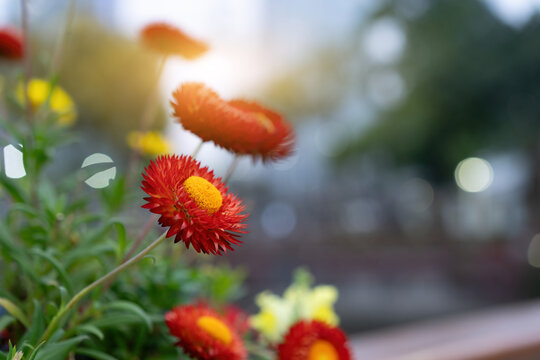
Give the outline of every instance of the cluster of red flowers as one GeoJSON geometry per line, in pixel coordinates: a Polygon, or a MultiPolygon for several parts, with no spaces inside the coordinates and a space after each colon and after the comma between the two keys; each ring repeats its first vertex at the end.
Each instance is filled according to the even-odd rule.
{"type": "MultiPolygon", "coordinates": [[[[230,310],[223,316],[205,304],[200,303],[195,305],[186,305],[176,307],[165,315],[165,321],[172,335],[178,339],[177,346],[181,347],[185,353],[199,360],[244,360],[248,356],[241,337],[247,329],[247,321],[241,322],[241,327],[230,319],[230,310]]],[[[351,355],[346,336],[340,329],[319,321],[300,321],[291,327],[282,343],[277,346],[277,360],[351,360],[351,355]]],[[[246,320],[246,315],[235,309],[235,316],[241,316],[246,320]]]]}

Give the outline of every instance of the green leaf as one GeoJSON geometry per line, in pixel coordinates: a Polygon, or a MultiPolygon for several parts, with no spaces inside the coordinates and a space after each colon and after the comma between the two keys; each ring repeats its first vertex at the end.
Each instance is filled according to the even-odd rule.
{"type": "Polygon", "coordinates": [[[89,214],[87,215],[83,215],[79,217],[77,217],[73,223],[73,229],[77,229],[81,227],[81,225],[88,223],[96,222],[102,219],[102,216],[97,214],[89,214]]]}
{"type": "Polygon", "coordinates": [[[11,323],[15,321],[15,318],[9,315],[4,315],[0,317],[0,332],[10,325],[11,323]]]}
{"type": "Polygon", "coordinates": [[[15,354],[17,350],[16,351],[16,346],[13,346],[11,342],[11,340],[8,341],[9,350],[8,354],[6,358],[7,360],[11,360],[15,354]]]}
{"type": "Polygon", "coordinates": [[[82,333],[91,334],[95,336],[100,340],[103,340],[105,337],[102,331],[97,327],[93,325],[89,324],[84,324],[79,326],[74,330],[78,333],[82,333]]]}
{"type": "Polygon", "coordinates": [[[105,305],[103,310],[111,310],[124,311],[130,313],[139,317],[146,325],[151,332],[152,326],[152,320],[144,310],[139,306],[133,302],[125,301],[119,300],[121,301],[116,301],[105,305]]]}
{"type": "Polygon", "coordinates": [[[95,360],[117,360],[117,358],[103,352],[93,349],[83,348],[79,348],[74,351],[78,354],[87,356],[95,360]]]}
{"type": "Polygon", "coordinates": [[[43,342],[41,343],[33,349],[32,353],[31,353],[29,358],[27,359],[30,360],[35,360],[36,357],[38,353],[41,348],[42,347],[47,343],[43,342]]]}
{"type": "Polygon", "coordinates": [[[123,313],[109,314],[101,318],[92,321],[88,323],[99,328],[108,328],[110,327],[117,328],[124,325],[129,325],[141,323],[142,319],[138,316],[131,314],[123,313]]]}
{"type": "Polygon", "coordinates": [[[118,262],[121,262],[126,246],[127,241],[126,240],[126,229],[125,227],[122,223],[118,222],[114,224],[117,230],[117,258],[118,262]]]}
{"type": "Polygon", "coordinates": [[[30,262],[30,261],[23,256],[18,254],[12,253],[10,256],[19,266],[23,273],[24,273],[29,276],[34,283],[38,284],[42,284],[42,280],[35,271],[30,262]]]}
{"type": "Polygon", "coordinates": [[[40,350],[36,356],[34,360],[53,360],[66,359],[71,351],[81,342],[88,337],[83,335],[71,339],[56,343],[49,343],[40,350]]]}
{"type": "Polygon", "coordinates": [[[5,224],[4,222],[0,221],[0,246],[3,250],[7,250],[10,254],[18,252],[20,252],[15,243],[9,229],[5,224]]]}
{"type": "Polygon", "coordinates": [[[109,253],[115,253],[115,249],[114,245],[110,244],[101,244],[103,245],[87,246],[78,246],[72,251],[66,254],[67,255],[63,258],[63,262],[66,268],[68,268],[74,264],[77,260],[83,259],[86,261],[93,257],[101,260],[104,254],[109,253]]]}
{"type": "Polygon", "coordinates": [[[35,248],[31,250],[31,253],[44,259],[48,261],[53,267],[55,269],[66,288],[69,294],[73,295],[73,290],[72,285],[66,271],[61,263],[55,258],[50,254],[40,249],[35,248]]]}
{"type": "Polygon", "coordinates": [[[0,176],[0,185],[2,185],[7,191],[11,196],[15,202],[20,203],[26,202],[27,198],[21,188],[8,178],[4,176],[0,176]]]}
{"type": "Polygon", "coordinates": [[[31,326],[28,329],[21,341],[23,342],[25,341],[31,344],[36,344],[39,338],[45,330],[45,320],[41,305],[38,301],[34,299],[34,313],[31,326]]]}
{"type": "Polygon", "coordinates": [[[85,198],[84,199],[80,199],[73,202],[66,207],[65,212],[67,214],[69,214],[80,210],[84,210],[87,205],[88,205],[89,201],[85,198]]]}
{"type": "Polygon", "coordinates": [[[42,227],[47,225],[46,219],[36,208],[25,203],[16,203],[18,204],[13,204],[10,208],[8,214],[8,216],[16,216],[16,213],[21,213],[27,217],[31,219],[39,219],[41,222],[42,227]]]}
{"type": "Polygon", "coordinates": [[[19,307],[9,300],[5,298],[0,298],[0,306],[2,307],[10,314],[20,322],[27,328],[29,327],[29,322],[26,316],[23,312],[19,307]]]}
{"type": "Polygon", "coordinates": [[[59,289],[61,297],[61,301],[60,308],[62,308],[67,304],[70,299],[70,295],[67,290],[67,289],[61,286],[60,285],[59,289]]]}
{"type": "Polygon", "coordinates": [[[85,243],[93,243],[104,239],[105,237],[112,229],[116,224],[121,224],[123,227],[123,224],[119,221],[114,219],[108,221],[87,237],[84,240],[85,243]]]}

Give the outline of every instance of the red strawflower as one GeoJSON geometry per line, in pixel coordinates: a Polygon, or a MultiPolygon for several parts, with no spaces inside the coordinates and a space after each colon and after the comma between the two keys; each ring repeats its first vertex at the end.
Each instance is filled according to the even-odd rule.
{"type": "Polygon", "coordinates": [[[235,153],[251,155],[256,158],[260,157],[264,160],[276,160],[291,155],[294,143],[294,134],[291,126],[285,122],[281,115],[254,102],[240,100],[224,101],[212,90],[199,83],[185,83],[175,91],[171,103],[174,109],[174,114],[185,129],[197,135],[204,141],[212,141],[217,145],[235,153]]]}
{"type": "Polygon", "coordinates": [[[145,198],[148,203],[142,206],[153,213],[161,215],[158,221],[163,227],[170,227],[166,237],[175,236],[175,242],[183,241],[188,249],[190,243],[197,252],[217,254],[221,255],[229,250],[233,250],[231,244],[237,245],[241,243],[237,238],[240,233],[245,233],[247,215],[241,213],[245,207],[234,194],[227,194],[227,188],[220,178],[214,178],[213,172],[206,167],[201,167],[199,163],[189,156],[166,155],[158,157],[155,161],[151,161],[143,174],[142,189],[150,196],[145,198]]]}
{"type": "Polygon", "coordinates": [[[239,360],[246,359],[247,353],[240,338],[232,326],[212,309],[201,303],[201,304],[180,306],[176,307],[165,315],[165,321],[169,329],[171,334],[178,338],[177,346],[181,347],[185,353],[197,359],[204,360],[239,360]]]}
{"type": "Polygon", "coordinates": [[[0,28],[0,57],[15,60],[22,59],[24,54],[23,47],[24,49],[22,36],[20,34],[17,30],[10,28],[0,28]]]}
{"type": "Polygon", "coordinates": [[[197,58],[202,55],[208,50],[208,45],[189,36],[174,26],[164,23],[152,23],[143,28],[141,32],[141,38],[144,44],[150,48],[166,56],[171,55],[178,55],[190,60],[197,58]]]}
{"type": "Polygon", "coordinates": [[[300,321],[293,325],[289,330],[282,344],[278,345],[278,360],[351,360],[351,354],[347,343],[347,339],[345,335],[339,328],[333,327],[321,321],[300,321]]]}
{"type": "Polygon", "coordinates": [[[225,309],[224,317],[235,329],[240,336],[242,336],[250,329],[249,320],[249,315],[241,309],[236,306],[232,305],[227,305],[225,309]]]}

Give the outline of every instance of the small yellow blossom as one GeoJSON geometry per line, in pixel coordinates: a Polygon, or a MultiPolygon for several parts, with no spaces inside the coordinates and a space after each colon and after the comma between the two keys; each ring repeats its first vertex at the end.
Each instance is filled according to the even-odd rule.
{"type": "Polygon", "coordinates": [[[339,321],[338,317],[334,310],[334,304],[339,296],[336,287],[325,285],[310,288],[310,275],[301,269],[296,275],[294,283],[287,288],[282,297],[266,291],[257,296],[256,302],[260,309],[260,312],[250,318],[251,325],[262,334],[271,342],[279,342],[291,326],[299,320],[303,319],[308,320],[317,320],[325,322],[335,327],[339,321]]]}
{"type": "Polygon", "coordinates": [[[280,340],[283,335],[293,323],[294,319],[294,306],[278,296],[270,292],[266,291],[258,294],[255,301],[262,311],[260,313],[251,317],[250,320],[251,325],[260,332],[272,342],[276,342],[280,340]]]}
{"type": "MultiPolygon", "coordinates": [[[[68,126],[74,124],[77,114],[75,104],[71,98],[60,86],[56,85],[52,86],[50,82],[44,79],[34,78],[29,81],[27,89],[28,89],[28,98],[33,109],[37,109],[48,101],[50,109],[58,116],[57,122],[61,125],[68,126]]],[[[22,83],[18,86],[16,95],[18,100],[21,104],[25,104],[24,87],[22,83]]]]}
{"type": "Polygon", "coordinates": [[[156,156],[158,155],[167,154],[171,152],[171,145],[164,138],[160,133],[154,131],[144,132],[137,131],[133,131],[128,134],[127,141],[129,146],[133,149],[144,155],[156,156]]]}

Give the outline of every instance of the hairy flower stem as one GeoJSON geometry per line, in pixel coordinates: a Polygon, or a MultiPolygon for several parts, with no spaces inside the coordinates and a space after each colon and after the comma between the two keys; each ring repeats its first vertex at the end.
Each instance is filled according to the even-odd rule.
{"type": "Polygon", "coordinates": [[[200,142],[194,150],[191,155],[192,158],[196,158],[197,156],[204,144],[204,140],[201,140],[200,142]]]}
{"type": "Polygon", "coordinates": [[[57,328],[64,315],[70,311],[80,300],[96,287],[115,277],[121,272],[132,265],[138,262],[142,259],[155,248],[166,239],[167,232],[165,232],[157,238],[138,254],[126,262],[122,264],[84,288],[75,295],[73,297],[53,318],[38,343],[47,341],[57,328]]]}

